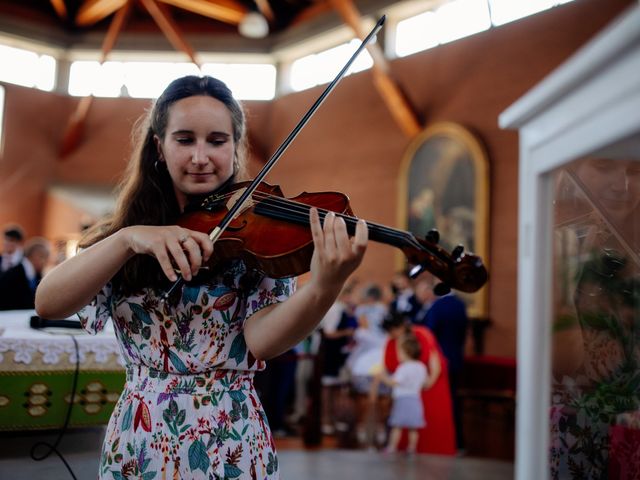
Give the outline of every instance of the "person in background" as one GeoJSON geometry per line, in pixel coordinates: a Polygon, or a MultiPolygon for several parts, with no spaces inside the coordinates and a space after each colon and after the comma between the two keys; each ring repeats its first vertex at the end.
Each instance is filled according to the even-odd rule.
{"type": "Polygon", "coordinates": [[[327,434],[333,434],[335,429],[335,421],[336,405],[344,379],[342,372],[348,354],[347,350],[352,339],[358,324],[355,314],[355,306],[353,300],[353,285],[346,285],[341,292],[337,300],[328,311],[320,324],[322,337],[321,343],[322,361],[322,408],[323,412],[322,433],[327,434]]]}
{"type": "Polygon", "coordinates": [[[15,224],[5,226],[3,233],[3,240],[2,253],[0,257],[0,274],[16,266],[21,262],[23,255],[23,245],[25,236],[22,227],[16,224],[15,224]]]}
{"type": "Polygon", "coordinates": [[[462,453],[464,446],[462,415],[458,387],[464,364],[464,355],[468,324],[468,318],[465,303],[453,292],[441,297],[436,298],[427,312],[425,320],[425,324],[433,333],[447,361],[449,384],[453,406],[454,419],[456,430],[456,444],[458,451],[462,453]]]}
{"type": "Polygon", "coordinates": [[[386,449],[386,453],[393,453],[397,450],[403,429],[408,432],[408,440],[407,451],[410,455],[416,453],[420,429],[425,427],[425,419],[423,406],[421,398],[421,392],[423,388],[427,388],[431,385],[426,367],[420,360],[421,354],[421,345],[409,326],[403,335],[398,341],[398,357],[400,364],[390,377],[383,369],[380,374],[380,380],[392,388],[392,406],[388,423],[391,428],[388,444],[386,449]]]}
{"type": "Polygon", "coordinates": [[[311,397],[312,384],[314,377],[315,360],[317,356],[321,339],[321,333],[316,329],[309,336],[300,342],[295,348],[297,359],[297,365],[295,374],[294,397],[291,414],[287,420],[290,425],[303,425],[309,412],[309,407],[312,400],[311,397]]]}
{"type": "Polygon", "coordinates": [[[411,318],[413,318],[421,307],[421,305],[417,298],[412,285],[412,281],[407,270],[399,271],[392,277],[391,288],[393,298],[389,306],[389,312],[392,313],[407,314],[411,318]]]}
{"type": "Polygon", "coordinates": [[[356,399],[357,425],[357,438],[359,443],[373,448],[380,440],[384,433],[383,426],[378,418],[378,412],[370,400],[373,388],[377,394],[385,395],[389,393],[389,388],[385,385],[375,381],[375,375],[382,366],[382,353],[386,337],[382,324],[387,312],[387,306],[382,300],[382,292],[379,286],[375,284],[370,284],[364,288],[360,303],[355,310],[358,326],[354,333],[353,347],[346,361],[346,368],[350,376],[351,386],[356,399]]]}
{"type": "MultiPolygon", "coordinates": [[[[401,363],[398,357],[398,343],[405,334],[408,327],[413,332],[421,347],[420,361],[427,366],[430,388],[421,390],[426,426],[419,431],[419,438],[416,453],[431,453],[443,455],[455,455],[456,451],[455,440],[455,430],[452,411],[452,405],[447,372],[447,363],[433,334],[429,329],[418,325],[412,325],[410,319],[405,316],[394,315],[385,318],[384,327],[388,333],[389,337],[384,347],[384,367],[390,374],[394,373],[401,363]]],[[[397,449],[406,448],[406,435],[402,435],[397,449]]]]}
{"type": "Polygon", "coordinates": [[[428,278],[420,278],[415,285],[415,295],[419,305],[419,307],[411,318],[412,323],[419,325],[426,326],[426,321],[427,313],[431,307],[432,304],[437,297],[433,292],[433,284],[428,278]]]}
{"type": "Polygon", "coordinates": [[[346,361],[346,365],[351,375],[356,392],[365,394],[369,391],[374,370],[381,364],[382,356],[382,350],[385,340],[385,333],[381,326],[387,313],[387,307],[382,301],[382,291],[378,285],[371,284],[364,288],[362,300],[355,310],[355,314],[358,325],[354,334],[354,345],[346,361]]]}
{"type": "Polygon", "coordinates": [[[239,257],[224,258],[207,233],[177,225],[184,212],[194,207],[201,212],[204,200],[223,203],[245,162],[245,112],[224,83],[210,76],[185,76],[172,81],[154,103],[139,128],[128,171],[124,175],[114,214],[89,230],[80,244],[81,251],[46,274],[36,293],[36,309],[40,317],[58,319],[79,312],[81,323],[89,333],[98,333],[111,318],[127,367],[126,383],[106,429],[98,474],[101,479],[140,477],[149,479],[280,478],[275,444],[253,383],[255,371],[264,369],[266,361],[291,349],[316,327],[362,259],[369,238],[365,221],[359,220],[353,237],[349,237],[344,220],[329,212],[321,225],[317,209],[311,207],[309,221],[314,247],[309,280],[297,290],[294,278],[271,278],[239,257]],[[170,295],[166,295],[181,275],[184,283],[170,295]]]}
{"type": "Polygon", "coordinates": [[[0,278],[0,310],[9,310],[34,309],[35,293],[38,285],[42,279],[44,270],[48,262],[50,255],[50,246],[48,241],[43,238],[36,237],[29,240],[25,246],[24,255],[19,264],[6,271],[0,278]]]}

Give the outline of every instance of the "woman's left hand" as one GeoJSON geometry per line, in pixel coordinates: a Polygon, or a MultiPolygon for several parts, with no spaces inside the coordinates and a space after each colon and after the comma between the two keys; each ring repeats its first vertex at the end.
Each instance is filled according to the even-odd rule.
{"type": "Polygon", "coordinates": [[[320,288],[340,290],[349,276],[360,264],[365,252],[368,240],[368,229],[364,220],[358,220],[354,237],[349,237],[344,219],[336,216],[333,212],[329,212],[324,219],[324,225],[321,225],[317,209],[311,207],[310,214],[311,231],[314,243],[314,251],[311,262],[311,282],[315,282],[320,288]]]}

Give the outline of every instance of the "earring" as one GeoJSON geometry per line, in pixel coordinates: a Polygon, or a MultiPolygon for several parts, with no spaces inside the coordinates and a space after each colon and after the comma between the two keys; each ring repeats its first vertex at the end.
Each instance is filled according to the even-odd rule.
{"type": "Polygon", "coordinates": [[[164,161],[156,160],[154,163],[154,167],[156,171],[156,172],[161,173],[162,170],[164,170],[166,169],[166,165],[164,161]]]}

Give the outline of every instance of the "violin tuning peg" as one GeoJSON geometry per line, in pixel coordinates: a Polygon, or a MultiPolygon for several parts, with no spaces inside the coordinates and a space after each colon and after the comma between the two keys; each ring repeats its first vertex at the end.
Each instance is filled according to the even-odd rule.
{"type": "Polygon", "coordinates": [[[464,251],[464,246],[462,245],[457,245],[453,250],[451,254],[451,255],[455,262],[456,261],[461,257],[464,251]]]}
{"type": "Polygon", "coordinates": [[[438,244],[440,239],[440,235],[437,229],[432,229],[427,232],[425,239],[429,242],[434,244],[438,244]]]}
{"type": "Polygon", "coordinates": [[[413,267],[412,267],[409,273],[410,278],[414,279],[418,277],[425,269],[425,267],[421,265],[417,265],[413,267]]]}
{"type": "Polygon", "coordinates": [[[449,286],[444,283],[439,283],[434,287],[433,291],[436,296],[442,296],[447,294],[450,293],[451,289],[449,286]]]}

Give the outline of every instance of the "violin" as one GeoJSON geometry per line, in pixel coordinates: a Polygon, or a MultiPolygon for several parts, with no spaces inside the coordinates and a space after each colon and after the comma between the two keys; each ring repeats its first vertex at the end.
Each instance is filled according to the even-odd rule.
{"type": "MultiPolygon", "coordinates": [[[[185,212],[177,223],[185,228],[208,233],[217,253],[209,261],[212,268],[225,259],[242,258],[248,265],[261,271],[273,278],[282,278],[300,275],[309,271],[314,247],[310,227],[309,212],[311,207],[317,207],[321,223],[329,211],[344,219],[349,234],[353,235],[358,218],[354,217],[346,195],[336,192],[303,193],[291,199],[286,198],[279,187],[265,183],[263,179],[274,166],[290,144],[344,75],[357,56],[374,37],[386,21],[383,15],[347,62],[251,182],[242,182],[209,195],[196,210],[185,212]]],[[[470,293],[477,291],[487,280],[487,272],[480,257],[465,253],[461,245],[449,253],[438,245],[439,235],[436,230],[430,231],[424,240],[418,239],[411,233],[368,222],[369,239],[399,248],[414,267],[409,274],[415,278],[426,269],[442,281],[433,290],[438,296],[448,293],[451,288],[470,293]]],[[[179,276],[169,290],[162,295],[164,301],[185,281],[179,276]]]]}
{"type": "MultiPolygon", "coordinates": [[[[214,268],[226,259],[240,258],[250,267],[260,270],[272,278],[283,278],[301,275],[309,271],[314,247],[310,227],[309,212],[311,207],[317,207],[321,223],[330,211],[344,219],[349,234],[353,236],[358,218],[354,216],[347,195],[337,192],[304,192],[294,198],[286,198],[279,186],[261,182],[215,242],[215,253],[209,261],[209,267],[214,268]]],[[[442,281],[438,288],[438,294],[447,293],[450,288],[470,293],[478,290],[487,280],[487,272],[479,256],[464,253],[463,247],[457,247],[451,254],[439,246],[437,231],[432,230],[425,240],[419,239],[410,233],[374,223],[367,222],[370,240],[399,248],[405,255],[409,263],[418,267],[411,272],[414,277],[427,270],[442,281]]],[[[231,207],[248,187],[251,182],[240,182],[205,198],[198,209],[185,212],[176,223],[182,227],[203,232],[210,232],[227,216],[231,207]]]]}

